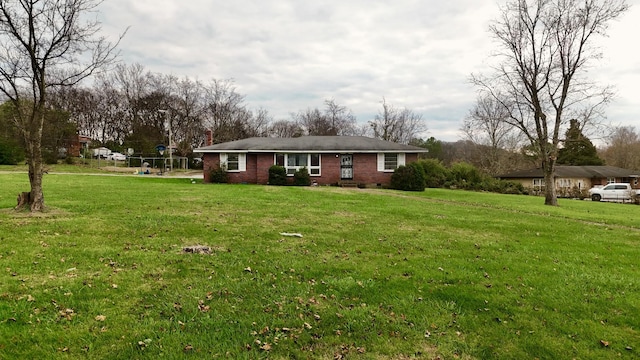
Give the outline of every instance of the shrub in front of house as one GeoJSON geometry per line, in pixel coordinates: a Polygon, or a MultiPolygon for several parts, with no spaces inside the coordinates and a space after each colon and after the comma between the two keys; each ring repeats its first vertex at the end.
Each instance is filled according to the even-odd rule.
{"type": "Polygon", "coordinates": [[[276,165],[272,165],[269,169],[269,175],[268,184],[280,186],[287,185],[287,178],[286,169],[282,166],[276,165]]]}
{"type": "Polygon", "coordinates": [[[482,190],[480,186],[482,179],[482,175],[478,169],[469,163],[463,162],[458,162],[450,166],[447,182],[453,187],[461,189],[476,190],[482,190]]]}
{"type": "Polygon", "coordinates": [[[588,189],[581,189],[576,186],[574,186],[570,188],[559,189],[557,192],[557,196],[564,198],[580,199],[581,200],[589,197],[588,189]]]}
{"type": "Polygon", "coordinates": [[[311,185],[311,181],[309,173],[306,167],[302,167],[294,173],[294,185],[299,186],[309,186],[311,185]]]}
{"type": "Polygon", "coordinates": [[[210,170],[210,181],[213,183],[227,183],[228,181],[228,174],[225,166],[218,166],[211,169],[210,170]]]}
{"type": "Polygon", "coordinates": [[[445,167],[442,162],[436,159],[423,159],[416,162],[424,171],[426,187],[433,188],[441,188],[460,189],[478,191],[483,191],[507,194],[528,194],[528,191],[521,183],[497,179],[480,171],[474,166],[468,163],[462,162],[455,163],[449,168],[445,167]]]}
{"type": "Polygon", "coordinates": [[[438,188],[443,187],[449,174],[449,170],[444,166],[440,160],[434,159],[423,159],[416,162],[422,169],[424,173],[425,177],[425,183],[426,187],[431,188],[438,188]]]}
{"type": "Polygon", "coordinates": [[[390,187],[394,189],[406,191],[424,191],[425,187],[425,175],[422,166],[416,163],[410,163],[410,164],[398,167],[394,172],[391,178],[390,187]]]}
{"type": "Polygon", "coordinates": [[[483,179],[480,184],[475,186],[480,190],[485,191],[496,193],[507,194],[513,194],[517,195],[528,194],[528,193],[524,186],[520,183],[512,181],[502,180],[491,177],[487,175],[483,175],[483,179]]]}

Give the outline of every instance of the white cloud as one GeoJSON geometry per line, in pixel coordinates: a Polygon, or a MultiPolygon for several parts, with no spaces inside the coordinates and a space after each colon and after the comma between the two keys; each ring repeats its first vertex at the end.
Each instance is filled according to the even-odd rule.
{"type": "MultiPolygon", "coordinates": [[[[140,63],[149,71],[201,79],[234,79],[238,90],[245,95],[250,107],[263,107],[277,118],[288,118],[290,113],[311,107],[322,107],[324,99],[332,98],[350,108],[361,122],[368,121],[379,110],[382,97],[395,106],[409,108],[423,115],[430,130],[428,135],[447,141],[458,140],[458,128],[475,99],[475,92],[468,80],[471,73],[483,70],[492,49],[492,42],[487,30],[490,21],[498,15],[498,7],[493,0],[454,0],[443,2],[412,0],[385,1],[381,0],[329,0],[318,2],[287,0],[239,0],[235,1],[205,0],[110,0],[100,6],[104,30],[114,38],[127,27],[132,26],[121,43],[122,59],[125,63],[140,63]]],[[[620,100],[612,105],[609,114],[629,122],[640,121],[637,98],[640,68],[638,52],[628,45],[631,34],[637,34],[640,21],[639,9],[634,8],[611,28],[611,44],[604,42],[612,58],[604,58],[610,65],[597,72],[618,86],[620,100]]]]}

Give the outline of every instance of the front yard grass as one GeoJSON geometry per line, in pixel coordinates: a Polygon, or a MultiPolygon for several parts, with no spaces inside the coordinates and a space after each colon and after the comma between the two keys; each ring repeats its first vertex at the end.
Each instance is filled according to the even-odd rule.
{"type": "Polygon", "coordinates": [[[232,358],[407,359],[411,358],[510,359],[520,358],[569,359],[638,358],[640,350],[640,206],[560,199],[560,208],[545,207],[541,198],[429,189],[423,193],[317,187],[282,187],[192,184],[190,179],[45,175],[45,199],[50,211],[37,216],[11,211],[18,193],[29,189],[26,174],[0,174],[0,232],[0,358],[232,358]],[[184,253],[182,248],[193,245],[208,245],[212,254],[184,253]],[[299,233],[304,237],[282,236],[282,232],[299,233]]]}

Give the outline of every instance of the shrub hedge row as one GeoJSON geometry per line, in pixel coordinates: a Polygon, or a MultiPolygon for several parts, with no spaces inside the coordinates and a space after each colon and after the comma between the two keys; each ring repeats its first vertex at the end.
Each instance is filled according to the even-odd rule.
{"type": "Polygon", "coordinates": [[[445,167],[439,160],[433,159],[423,159],[397,168],[391,178],[391,188],[400,190],[411,191],[424,191],[425,187],[434,188],[443,188],[460,189],[501,193],[508,194],[526,194],[527,190],[519,183],[496,179],[483,173],[472,165],[464,162],[459,162],[454,164],[449,168],[445,167]]]}

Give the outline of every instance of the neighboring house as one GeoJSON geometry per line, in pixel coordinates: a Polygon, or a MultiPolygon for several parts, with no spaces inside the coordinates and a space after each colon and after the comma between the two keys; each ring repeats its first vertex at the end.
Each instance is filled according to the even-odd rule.
{"type": "MultiPolygon", "coordinates": [[[[556,166],[555,179],[555,185],[559,196],[577,191],[587,190],[595,186],[617,182],[630,183],[633,188],[639,188],[638,177],[640,176],[640,172],[611,166],[556,166]]],[[[533,190],[542,192],[545,188],[543,171],[540,167],[535,169],[521,170],[498,176],[500,179],[509,180],[521,183],[524,186],[533,190]]]]}
{"type": "MultiPolygon", "coordinates": [[[[429,152],[423,148],[395,143],[366,137],[354,136],[305,136],[294,138],[266,138],[256,137],[202,147],[194,150],[194,152],[203,154],[204,182],[210,182],[210,170],[223,166],[227,169],[229,183],[240,183],[268,184],[269,168],[273,165],[284,166],[289,176],[293,176],[296,171],[304,167],[309,171],[312,182],[322,185],[352,184],[382,186],[388,185],[392,174],[397,167],[418,160],[418,154],[429,152]]],[[[211,135],[207,132],[207,143],[211,143],[211,135]]]]}
{"type": "Polygon", "coordinates": [[[88,149],[91,143],[91,138],[86,136],[76,135],[66,143],[66,152],[67,156],[79,157],[83,152],[82,150],[88,149]]]}

